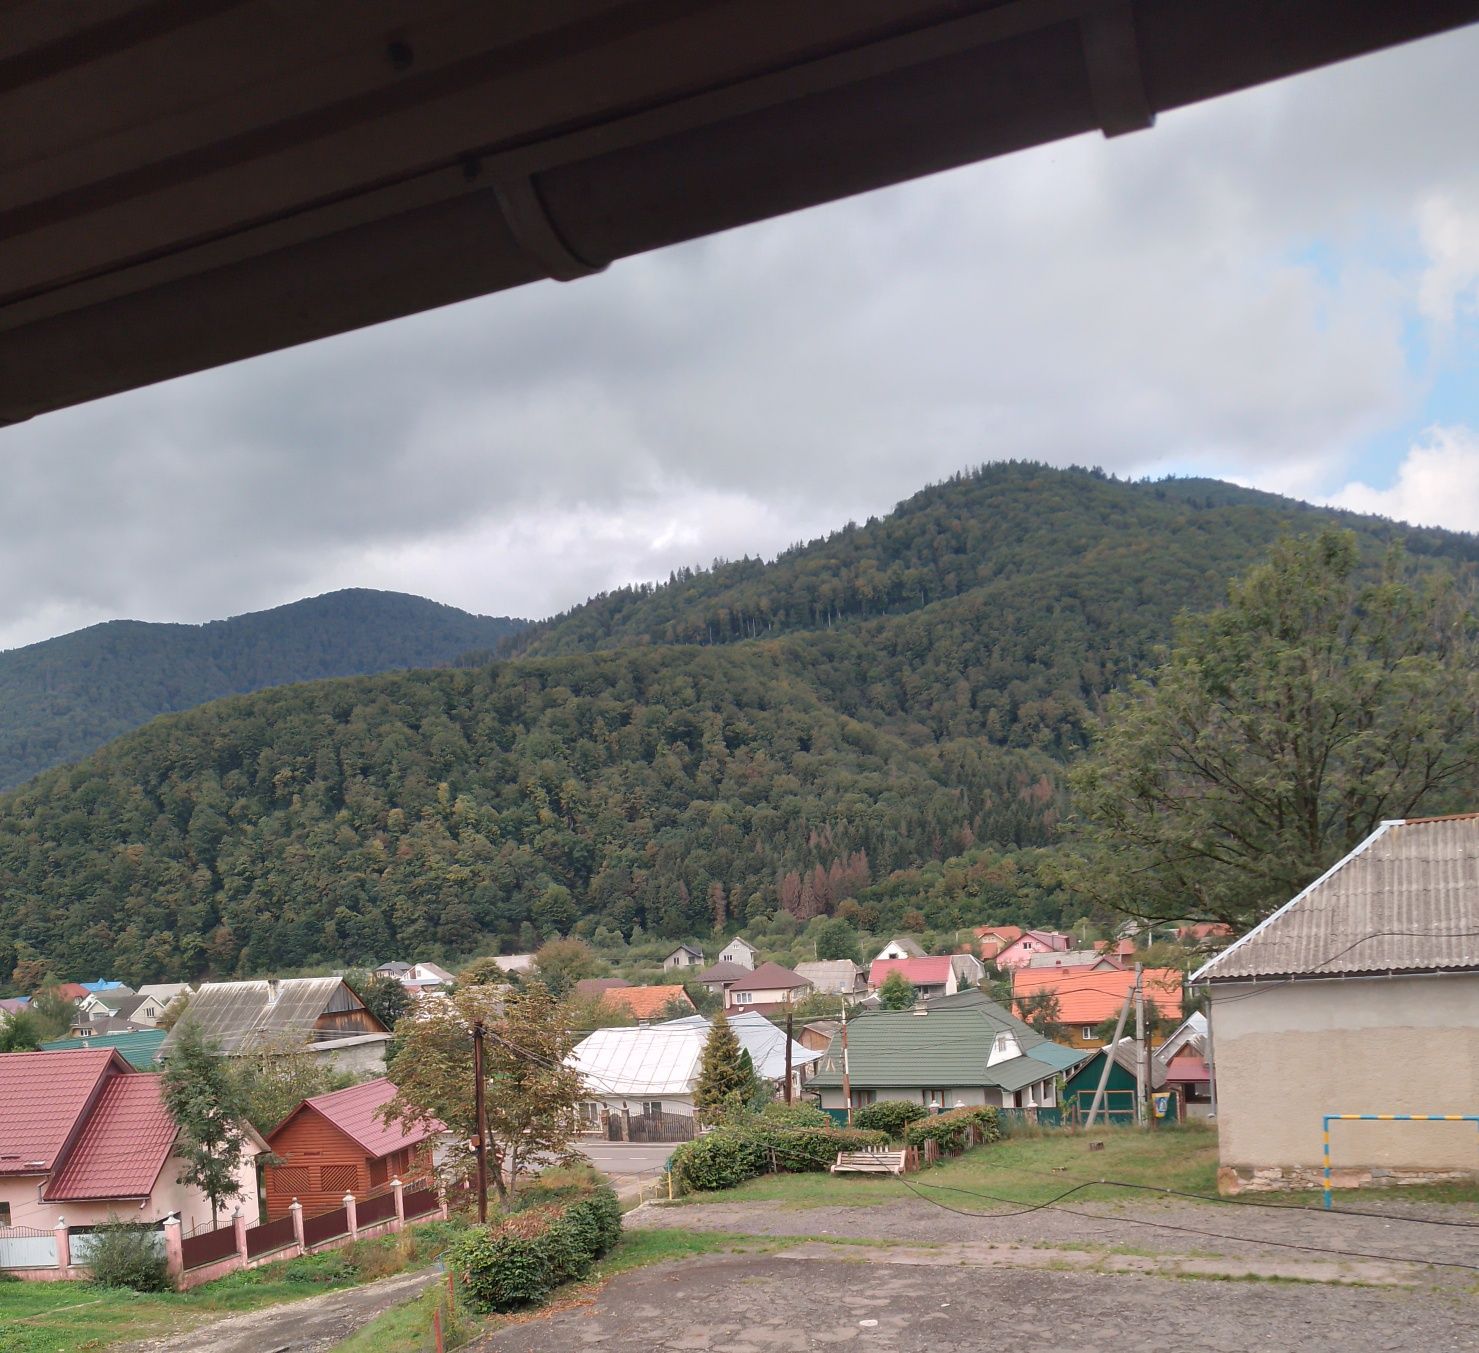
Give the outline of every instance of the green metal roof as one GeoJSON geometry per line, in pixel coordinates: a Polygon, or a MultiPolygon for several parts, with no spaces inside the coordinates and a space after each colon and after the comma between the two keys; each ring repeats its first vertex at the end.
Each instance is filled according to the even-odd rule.
{"type": "Polygon", "coordinates": [[[42,1043],[42,1051],[61,1051],[79,1049],[105,1050],[116,1049],[136,1070],[157,1071],[160,1067],[155,1058],[166,1036],[166,1029],[142,1029],[129,1033],[54,1040],[42,1043]]]}
{"type": "MultiPolygon", "coordinates": [[[[1087,1053],[1053,1044],[977,990],[934,1000],[914,1010],[901,1012],[869,1011],[850,1019],[847,1026],[849,1078],[853,1087],[878,1089],[997,1087],[1010,1092],[1052,1077],[1083,1060],[1087,1053]],[[1015,1034],[1023,1055],[987,1066],[996,1036],[1003,1031],[1015,1034]]],[[[809,1083],[810,1088],[839,1088],[842,1082],[841,1035],[838,1031],[809,1083]]]]}

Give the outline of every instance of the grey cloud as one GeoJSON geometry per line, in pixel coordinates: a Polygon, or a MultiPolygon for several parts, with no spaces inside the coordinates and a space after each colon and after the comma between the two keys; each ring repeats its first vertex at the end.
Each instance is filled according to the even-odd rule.
{"type": "Polygon", "coordinates": [[[349,583],[408,587],[483,611],[540,613],[578,601],[588,590],[721,554],[759,551],[887,507],[918,486],[976,460],[1017,455],[1138,472],[1192,464],[1262,483],[1343,483],[1342,464],[1366,438],[1411,416],[1424,392],[1402,343],[1419,305],[1418,211],[1435,192],[1473,199],[1479,179],[1467,128],[1479,124],[1479,33],[1461,33],[1165,117],[1154,131],[1109,142],[1089,136],[637,259],[574,285],[541,284],[50,416],[1,434],[0,565],[11,585],[0,599],[0,644],[114,614],[202,620],[349,583]]]}

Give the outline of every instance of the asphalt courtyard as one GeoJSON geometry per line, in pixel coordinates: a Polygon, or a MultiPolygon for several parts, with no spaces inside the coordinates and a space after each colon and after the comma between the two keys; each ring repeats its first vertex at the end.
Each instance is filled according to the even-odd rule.
{"type": "Polygon", "coordinates": [[[590,1300],[509,1326],[476,1344],[479,1350],[641,1349],[755,1353],[849,1348],[948,1353],[958,1350],[1204,1349],[1219,1353],[1268,1348],[1304,1350],[1479,1350],[1479,1217],[1472,1206],[1414,1207],[1374,1200],[1366,1218],[1188,1202],[1107,1205],[992,1217],[945,1211],[914,1196],[886,1205],[805,1207],[724,1201],[643,1207],[627,1216],[628,1228],[675,1228],[733,1234],[736,1250],[634,1271],[614,1278],[590,1300]]]}

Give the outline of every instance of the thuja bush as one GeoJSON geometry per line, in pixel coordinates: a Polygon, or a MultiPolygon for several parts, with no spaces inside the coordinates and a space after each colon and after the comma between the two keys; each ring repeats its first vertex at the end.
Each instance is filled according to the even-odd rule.
{"type": "Polygon", "coordinates": [[[675,1149],[669,1165],[676,1186],[685,1191],[719,1191],[766,1173],[826,1172],[840,1153],[888,1146],[889,1137],[885,1132],[812,1127],[792,1128],[760,1120],[741,1125],[721,1127],[675,1149]]]}
{"type": "Polygon", "coordinates": [[[558,1285],[583,1277],[621,1236],[621,1209],[613,1190],[602,1186],[571,1202],[530,1208],[513,1214],[496,1225],[472,1228],[454,1243],[447,1260],[462,1276],[463,1288],[471,1302],[482,1311],[503,1312],[541,1304],[558,1285]]]}
{"type": "Polygon", "coordinates": [[[927,1111],[922,1103],[899,1100],[883,1100],[856,1110],[853,1115],[853,1125],[859,1129],[882,1130],[895,1140],[901,1138],[909,1125],[925,1116],[927,1111]]]}
{"type": "Polygon", "coordinates": [[[994,1107],[969,1107],[950,1111],[916,1122],[907,1128],[904,1138],[909,1146],[922,1147],[926,1141],[934,1141],[942,1153],[955,1154],[964,1150],[974,1137],[977,1142],[988,1143],[1000,1140],[1002,1135],[999,1115],[994,1107]]]}

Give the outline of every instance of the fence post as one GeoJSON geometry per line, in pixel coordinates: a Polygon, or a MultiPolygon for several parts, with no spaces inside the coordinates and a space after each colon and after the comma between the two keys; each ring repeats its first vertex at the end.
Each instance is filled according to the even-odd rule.
{"type": "Polygon", "coordinates": [[[357,1234],[357,1211],[356,1200],[352,1192],[346,1192],[342,1201],[346,1212],[348,1232],[352,1240],[357,1234]]]}
{"type": "Polygon", "coordinates": [[[300,1254],[306,1250],[303,1221],[302,1208],[301,1203],[294,1197],[289,1208],[289,1212],[292,1219],[295,1238],[300,1254]]]}
{"type": "Polygon", "coordinates": [[[395,1202],[395,1229],[399,1232],[405,1225],[404,1189],[403,1182],[397,1177],[391,1180],[391,1186],[395,1202]]]}
{"type": "Polygon", "coordinates": [[[68,1227],[64,1216],[59,1216],[54,1231],[54,1235],[56,1247],[56,1265],[58,1269],[64,1276],[70,1267],[70,1247],[68,1227]]]}
{"type": "Polygon", "coordinates": [[[184,1273],[181,1224],[178,1214],[172,1214],[163,1221],[163,1230],[167,1271],[175,1281],[177,1286],[184,1273]]]}
{"type": "Polygon", "coordinates": [[[245,1217],[239,1205],[233,1212],[232,1223],[234,1229],[237,1251],[243,1265],[248,1261],[248,1253],[245,1217]]]}

